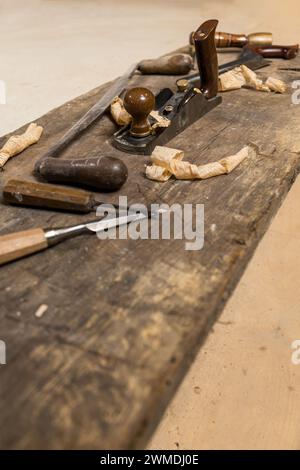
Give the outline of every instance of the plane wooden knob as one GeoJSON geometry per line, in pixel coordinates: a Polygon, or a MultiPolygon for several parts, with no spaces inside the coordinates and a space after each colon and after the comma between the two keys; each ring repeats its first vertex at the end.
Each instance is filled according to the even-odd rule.
{"type": "Polygon", "coordinates": [[[149,135],[151,131],[151,125],[148,118],[149,115],[155,106],[155,97],[151,91],[147,88],[137,87],[138,88],[133,88],[127,91],[124,98],[124,106],[126,110],[132,117],[132,122],[130,132],[131,135],[138,138],[141,137],[145,137],[149,135]]]}

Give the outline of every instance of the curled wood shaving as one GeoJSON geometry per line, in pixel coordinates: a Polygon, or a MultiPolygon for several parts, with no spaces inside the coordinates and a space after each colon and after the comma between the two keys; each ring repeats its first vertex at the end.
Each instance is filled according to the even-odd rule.
{"type": "Polygon", "coordinates": [[[246,82],[245,78],[241,72],[241,67],[237,67],[232,70],[220,75],[219,78],[219,90],[220,92],[233,90],[239,89],[246,84],[246,82]]]}
{"type": "Polygon", "coordinates": [[[253,158],[257,153],[257,147],[251,144],[242,148],[238,153],[221,159],[221,160],[203,165],[196,165],[182,160],[183,156],[183,152],[173,149],[162,147],[156,147],[151,157],[151,161],[155,164],[146,167],[146,176],[151,179],[158,181],[167,181],[172,175],[182,180],[205,179],[216,176],[230,173],[244,160],[248,157],[253,158]],[[158,153],[159,158],[156,157],[158,153]]]}
{"type": "Polygon", "coordinates": [[[169,169],[170,163],[172,161],[177,161],[182,160],[184,156],[184,152],[180,150],[169,148],[168,147],[156,146],[151,156],[151,161],[156,165],[160,166],[164,168],[169,169]]]}
{"type": "Polygon", "coordinates": [[[287,89],[287,85],[282,81],[273,77],[269,77],[265,83],[260,79],[258,78],[257,74],[246,66],[242,65],[219,76],[219,91],[223,92],[228,91],[239,89],[243,87],[246,87],[254,89],[258,91],[284,93],[287,89]]]}
{"type": "Polygon", "coordinates": [[[241,65],[241,72],[243,76],[245,79],[245,86],[251,88],[252,88],[258,91],[263,91],[268,92],[271,90],[265,85],[264,85],[262,80],[258,78],[256,73],[244,65],[241,65]]]}
{"type": "Polygon", "coordinates": [[[285,93],[287,90],[287,85],[283,81],[272,77],[268,77],[267,81],[266,81],[265,85],[268,86],[271,91],[279,93],[285,93]]]}
{"type": "Polygon", "coordinates": [[[110,108],[111,115],[117,125],[122,126],[127,125],[131,122],[132,118],[130,114],[125,110],[124,106],[123,101],[121,98],[117,97],[112,101],[110,108]]]}
{"type": "Polygon", "coordinates": [[[156,121],[157,122],[153,124],[151,128],[152,131],[155,131],[156,128],[164,128],[169,127],[171,121],[167,118],[163,116],[160,115],[158,111],[153,111],[150,114],[156,121]]]}
{"type": "Polygon", "coordinates": [[[150,165],[146,167],[146,174],[147,178],[153,180],[161,182],[164,182],[168,180],[172,175],[169,171],[164,168],[157,165],[154,165],[150,166],[150,165]]]}
{"type": "Polygon", "coordinates": [[[0,150],[0,169],[2,169],[8,160],[14,156],[20,153],[27,148],[33,144],[37,143],[40,138],[44,128],[34,123],[31,123],[23,134],[19,135],[15,135],[11,136],[5,144],[0,150]]]}
{"type": "Polygon", "coordinates": [[[175,149],[160,146],[156,146],[151,156],[152,166],[146,166],[146,176],[150,179],[163,182],[167,181],[172,175],[170,171],[170,163],[182,160],[184,154],[182,151],[175,149]]]}

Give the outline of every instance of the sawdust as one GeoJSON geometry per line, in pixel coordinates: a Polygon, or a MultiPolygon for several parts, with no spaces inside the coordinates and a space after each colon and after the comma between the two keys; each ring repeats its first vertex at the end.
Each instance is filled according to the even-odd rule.
{"type": "Polygon", "coordinates": [[[35,313],[35,317],[38,318],[42,318],[42,317],[48,309],[48,305],[46,304],[41,304],[35,313]]]}

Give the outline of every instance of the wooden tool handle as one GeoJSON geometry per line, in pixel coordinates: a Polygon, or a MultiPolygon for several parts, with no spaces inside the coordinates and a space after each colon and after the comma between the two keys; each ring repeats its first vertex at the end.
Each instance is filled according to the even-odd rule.
{"type": "Polygon", "coordinates": [[[58,209],[78,212],[89,213],[93,208],[95,204],[95,200],[92,193],[78,189],[62,187],[49,184],[18,180],[9,180],[4,187],[3,192],[3,199],[6,203],[25,206],[31,206],[52,209],[58,209]]]}
{"type": "Polygon", "coordinates": [[[257,33],[252,33],[248,35],[242,34],[233,34],[222,32],[216,32],[215,37],[216,47],[224,48],[229,47],[236,47],[240,48],[246,45],[257,46],[268,46],[272,45],[273,38],[272,33],[261,32],[257,33]]]}
{"type": "Polygon", "coordinates": [[[231,47],[240,47],[238,48],[245,46],[247,43],[247,36],[243,34],[232,34],[224,32],[217,32],[216,31],[215,36],[216,47],[222,48],[231,47]]]}
{"type": "Polygon", "coordinates": [[[208,20],[200,26],[200,28],[194,33],[194,40],[197,60],[200,76],[201,90],[205,97],[209,99],[217,95],[218,91],[218,62],[215,41],[215,32],[218,22],[217,20],[208,20]]]}
{"type": "Polygon", "coordinates": [[[144,60],[140,62],[138,67],[139,71],[144,74],[171,75],[185,75],[189,73],[193,66],[193,59],[190,54],[179,53],[167,55],[160,57],[156,59],[144,60]]]}
{"type": "Polygon", "coordinates": [[[287,46],[280,46],[274,45],[272,46],[267,46],[251,47],[251,49],[265,58],[280,58],[288,60],[295,58],[297,56],[299,49],[299,45],[287,46]]]}
{"type": "Polygon", "coordinates": [[[80,159],[75,159],[67,160],[63,159],[47,158],[42,159],[35,169],[39,176],[52,183],[63,183],[67,184],[88,186],[104,192],[117,191],[126,181],[128,174],[127,168],[123,161],[117,158],[100,155],[99,157],[80,159]]]}
{"type": "Polygon", "coordinates": [[[0,265],[4,264],[11,261],[18,259],[30,254],[46,249],[48,245],[44,232],[41,228],[36,228],[38,229],[33,229],[14,233],[6,235],[0,236],[0,265]]]}

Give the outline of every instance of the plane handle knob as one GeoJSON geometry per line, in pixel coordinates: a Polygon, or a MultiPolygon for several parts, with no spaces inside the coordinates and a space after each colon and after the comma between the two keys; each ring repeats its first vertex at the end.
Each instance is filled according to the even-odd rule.
{"type": "Polygon", "coordinates": [[[149,89],[141,87],[137,87],[128,90],[124,97],[124,106],[127,112],[132,116],[132,120],[130,132],[131,135],[138,138],[141,137],[145,137],[149,135],[151,131],[151,125],[149,121],[149,115],[155,106],[155,96],[149,89]]]}

